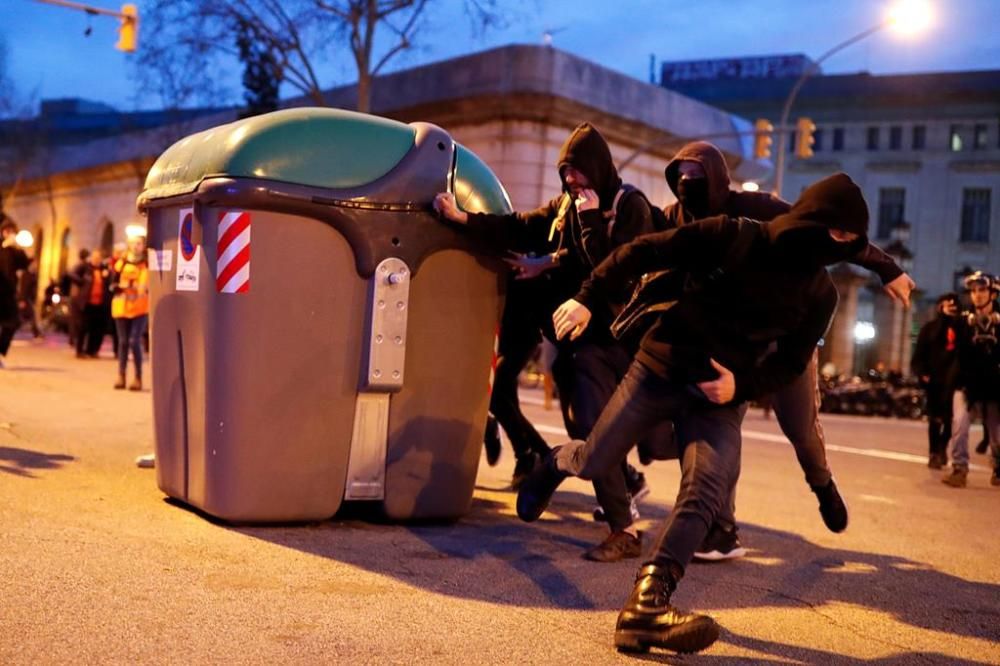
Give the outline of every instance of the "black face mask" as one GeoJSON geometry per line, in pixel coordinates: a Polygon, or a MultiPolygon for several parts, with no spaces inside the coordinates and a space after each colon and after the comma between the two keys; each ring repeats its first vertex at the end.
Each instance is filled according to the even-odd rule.
{"type": "Polygon", "coordinates": [[[816,225],[804,228],[790,230],[780,235],[775,244],[778,259],[788,264],[808,268],[816,268],[832,265],[853,259],[864,249],[868,241],[863,236],[849,242],[841,242],[834,240],[824,226],[816,225]]]}
{"type": "Polygon", "coordinates": [[[709,204],[709,190],[707,178],[696,178],[690,179],[682,178],[677,181],[677,198],[684,210],[695,219],[700,219],[710,215],[709,204]]]}

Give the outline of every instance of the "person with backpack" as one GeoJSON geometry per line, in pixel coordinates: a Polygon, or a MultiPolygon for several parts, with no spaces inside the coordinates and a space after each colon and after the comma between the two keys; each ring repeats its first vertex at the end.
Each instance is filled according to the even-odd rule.
{"type": "Polygon", "coordinates": [[[637,356],[586,440],[574,440],[554,449],[545,463],[525,480],[517,496],[517,515],[527,523],[538,519],[565,477],[596,478],[617,467],[636,441],[661,421],[700,421],[701,438],[679,438],[681,478],[677,497],[651,557],[641,566],[632,592],[618,617],[614,640],[618,650],[636,652],[659,647],[681,652],[701,651],[718,639],[719,627],[711,617],[676,609],[669,601],[695,552],[724,507],[740,466],[740,428],[748,400],[776,391],[803,374],[833,317],[839,295],[825,267],[852,257],[867,244],[868,209],[859,187],[841,172],[809,186],[789,212],[766,224],[743,218],[717,216],[671,230],[643,236],[615,250],[597,267],[575,296],[557,309],[553,320],[557,336],[579,339],[599,321],[595,313],[631,280],[657,270],[676,270],[685,273],[684,289],[672,306],[660,311],[655,324],[644,334],[637,356]],[[747,248],[738,262],[730,261],[733,247],[742,244],[747,248]]]}
{"type": "MultiPolygon", "coordinates": [[[[482,234],[494,248],[522,253],[510,261],[517,272],[528,279],[544,272],[549,283],[544,320],[531,325],[541,327],[554,342],[551,315],[557,305],[574,294],[611,251],[643,234],[654,232],[654,209],[636,188],[624,187],[611,156],[610,148],[601,133],[588,122],[576,127],[561,148],[557,162],[563,193],[536,210],[502,216],[461,211],[450,193],[440,193],[435,200],[435,208],[449,221],[466,224],[473,232],[482,234]],[[541,257],[522,256],[526,248],[534,248],[550,243],[541,257]]],[[[586,335],[560,346],[554,371],[562,402],[569,405],[568,413],[564,411],[567,430],[574,438],[586,438],[628,368],[632,354],[611,336],[609,327],[613,317],[613,305],[607,304],[595,310],[595,324],[586,335]]],[[[635,525],[634,499],[649,491],[643,476],[637,473],[627,484],[628,464],[622,460],[621,465],[594,479],[595,494],[611,529],[607,539],[584,554],[588,560],[610,562],[641,555],[642,538],[635,525]]],[[[624,301],[625,291],[617,301],[624,301]]]]}
{"type": "MultiPolygon", "coordinates": [[[[730,190],[730,174],[722,152],[710,142],[696,141],[683,146],[668,164],[664,172],[667,183],[678,200],[663,210],[667,228],[676,228],[710,216],[744,217],[767,222],[789,212],[791,207],[789,203],[769,193],[730,190]]],[[[818,417],[818,390],[817,357],[815,353],[803,373],[771,396],[773,410],[782,431],[792,444],[806,480],[818,500],[821,516],[827,528],[836,533],[847,528],[848,510],[836,484],[827,460],[824,436],[818,417]]],[[[845,260],[877,273],[890,297],[908,306],[910,293],[916,284],[885,252],[868,242],[855,255],[846,256],[845,260]]],[[[734,514],[735,502],[732,496],[726,508],[697,552],[697,560],[721,560],[741,557],[746,552],[739,540],[734,514]]]]}

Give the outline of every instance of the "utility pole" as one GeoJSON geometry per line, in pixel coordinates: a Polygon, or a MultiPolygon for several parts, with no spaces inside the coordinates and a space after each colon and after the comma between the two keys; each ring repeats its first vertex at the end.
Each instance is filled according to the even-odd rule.
{"type": "Polygon", "coordinates": [[[124,52],[134,52],[137,46],[138,26],[139,19],[138,10],[135,4],[125,4],[121,6],[120,11],[116,11],[92,6],[69,0],[34,0],[41,3],[85,12],[89,16],[102,15],[115,17],[119,19],[119,38],[115,48],[124,52]]]}

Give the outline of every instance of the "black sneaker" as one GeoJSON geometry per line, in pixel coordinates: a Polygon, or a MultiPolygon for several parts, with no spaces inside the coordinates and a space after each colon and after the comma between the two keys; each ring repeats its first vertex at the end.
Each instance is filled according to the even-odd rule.
{"type": "Polygon", "coordinates": [[[698,561],[711,562],[737,559],[745,556],[747,552],[740,542],[736,529],[726,530],[714,524],[700,546],[694,554],[694,559],[698,561]]]}
{"type": "Polygon", "coordinates": [[[989,439],[987,435],[979,443],[976,448],[976,453],[981,454],[986,454],[988,449],[989,443],[989,439]]]}
{"type": "Polygon", "coordinates": [[[496,465],[499,459],[501,451],[501,440],[499,430],[499,425],[496,419],[492,414],[488,414],[484,436],[484,446],[488,465],[492,467],[496,465]]]}
{"type": "Polygon", "coordinates": [[[848,507],[841,496],[832,476],[829,482],[826,486],[810,486],[819,501],[819,508],[823,521],[830,531],[837,533],[844,531],[848,524],[848,507]]]}
{"type": "Polygon", "coordinates": [[[650,494],[650,488],[647,483],[645,475],[630,465],[628,465],[625,477],[626,483],[626,487],[634,503],[637,504],[650,494]]]}
{"type": "Polygon", "coordinates": [[[633,591],[618,617],[615,632],[615,647],[622,652],[647,652],[650,647],[658,647],[681,653],[691,653],[706,649],[717,640],[720,630],[719,625],[710,617],[680,610],[670,604],[670,597],[675,587],[673,579],[665,568],[654,565],[646,565],[640,570],[633,591]]]}
{"type": "Polygon", "coordinates": [[[517,513],[520,519],[526,522],[533,522],[538,519],[548,506],[554,493],[563,480],[569,475],[556,469],[556,455],[560,447],[556,447],[522,482],[519,489],[516,504],[517,513]]]}
{"type": "Polygon", "coordinates": [[[517,459],[514,470],[510,486],[512,490],[518,490],[524,480],[535,468],[540,462],[540,457],[535,452],[531,452],[517,459]]]}

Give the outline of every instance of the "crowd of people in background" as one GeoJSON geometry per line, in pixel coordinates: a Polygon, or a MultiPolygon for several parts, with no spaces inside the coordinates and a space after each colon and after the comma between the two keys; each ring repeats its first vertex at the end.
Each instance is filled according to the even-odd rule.
{"type": "MultiPolygon", "coordinates": [[[[117,360],[118,374],[113,388],[140,391],[143,386],[142,377],[143,353],[148,347],[147,327],[149,307],[145,238],[137,234],[124,243],[115,246],[108,256],[98,250],[80,249],[78,263],[47,287],[44,301],[49,310],[45,313],[55,328],[65,323],[68,342],[78,359],[98,359],[106,337],[110,336],[113,355],[117,360]],[[68,306],[65,322],[60,320],[54,310],[62,303],[68,306]],[[134,373],[132,382],[126,383],[127,366],[131,355],[134,373]]],[[[38,284],[37,261],[16,244],[17,224],[6,218],[0,226],[3,241],[0,247],[0,369],[4,368],[14,334],[23,326],[29,327],[33,338],[40,340],[45,336],[36,309],[38,284]]]]}

